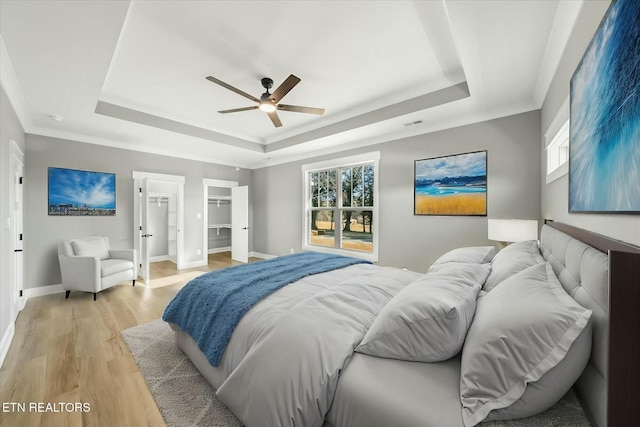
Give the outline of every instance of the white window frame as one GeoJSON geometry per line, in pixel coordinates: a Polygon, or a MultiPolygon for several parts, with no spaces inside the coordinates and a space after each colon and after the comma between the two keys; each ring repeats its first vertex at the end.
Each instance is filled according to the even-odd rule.
{"type": "MultiPolygon", "coordinates": [[[[302,228],[302,249],[333,253],[366,259],[373,262],[378,262],[378,241],[380,224],[379,217],[379,167],[380,151],[375,151],[352,156],[306,164],[302,164],[302,170],[303,176],[302,183],[303,187],[302,228]],[[373,162],[374,172],[373,201],[374,201],[372,209],[373,215],[372,232],[373,246],[372,253],[335,247],[330,247],[311,244],[309,239],[311,200],[310,187],[310,173],[324,170],[352,166],[356,166],[373,162]]],[[[336,208],[342,205],[342,191],[337,191],[337,199],[336,208]]],[[[340,236],[339,231],[335,237],[336,244],[339,244],[340,236]]],[[[341,180],[340,175],[337,180],[341,180]]],[[[340,207],[339,211],[343,211],[340,207]]]]}
{"type": "Polygon", "coordinates": [[[546,183],[548,184],[560,178],[568,173],[569,157],[570,118],[569,107],[570,103],[568,97],[558,112],[545,134],[546,171],[546,183]]]}

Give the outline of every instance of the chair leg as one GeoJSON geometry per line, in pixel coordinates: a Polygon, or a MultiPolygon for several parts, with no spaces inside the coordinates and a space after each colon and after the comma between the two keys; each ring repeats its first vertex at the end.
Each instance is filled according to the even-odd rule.
{"type": "Polygon", "coordinates": [[[97,293],[93,293],[93,300],[96,301],[97,293]]]}
{"type": "Polygon", "coordinates": [[[135,288],[135,286],[136,278],[135,280],[134,278],[132,283],[135,288]]]}
{"type": "Polygon", "coordinates": [[[68,289],[65,293],[65,299],[68,299],[71,291],[69,290],[68,289]]]}

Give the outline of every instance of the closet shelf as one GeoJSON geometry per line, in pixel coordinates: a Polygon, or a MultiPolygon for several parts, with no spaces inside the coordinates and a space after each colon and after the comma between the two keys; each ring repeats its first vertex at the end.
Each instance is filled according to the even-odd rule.
{"type": "Polygon", "coordinates": [[[210,224],[209,226],[208,224],[208,229],[216,229],[217,233],[218,236],[221,228],[226,228],[231,229],[233,225],[229,224],[210,224]]]}
{"type": "Polygon", "coordinates": [[[217,204],[217,207],[220,207],[221,204],[230,204],[232,199],[231,196],[212,195],[208,195],[208,203],[213,203],[217,204]]]}

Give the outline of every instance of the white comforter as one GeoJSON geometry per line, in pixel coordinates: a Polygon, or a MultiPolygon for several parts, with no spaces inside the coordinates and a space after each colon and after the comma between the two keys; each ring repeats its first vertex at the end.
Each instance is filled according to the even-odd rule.
{"type": "Polygon", "coordinates": [[[215,384],[219,399],[229,407],[247,427],[289,426],[320,427],[332,402],[339,375],[351,358],[354,348],[359,344],[380,310],[399,290],[422,275],[414,272],[362,264],[312,276],[279,290],[252,308],[238,325],[218,369],[219,384],[215,384]]]}

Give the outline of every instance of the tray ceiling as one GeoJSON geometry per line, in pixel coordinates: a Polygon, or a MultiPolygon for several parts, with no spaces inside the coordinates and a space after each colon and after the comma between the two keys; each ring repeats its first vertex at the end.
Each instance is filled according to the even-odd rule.
{"type": "Polygon", "coordinates": [[[0,8],[2,47],[2,82],[22,122],[26,132],[250,168],[254,168],[409,136],[539,108],[569,33],[558,28],[572,27],[582,3],[551,1],[241,1],[1,1],[0,8]],[[204,79],[209,74],[258,98],[264,90],[260,84],[261,77],[272,77],[275,88],[291,73],[303,80],[283,99],[283,103],[326,108],[323,116],[280,111],[281,128],[275,128],[264,112],[257,110],[222,115],[216,111],[252,105],[251,101],[204,79]],[[62,121],[51,120],[51,115],[63,117],[62,121]]]}

